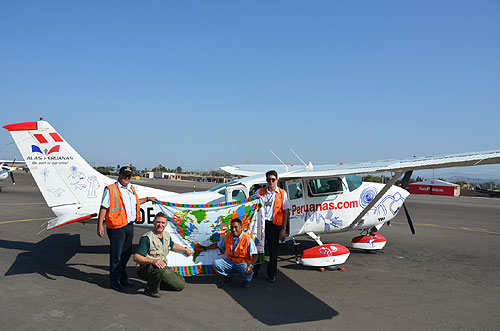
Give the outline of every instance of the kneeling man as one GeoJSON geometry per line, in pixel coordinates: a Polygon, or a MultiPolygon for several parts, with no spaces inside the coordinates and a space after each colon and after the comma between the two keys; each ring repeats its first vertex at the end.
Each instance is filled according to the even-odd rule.
{"type": "Polygon", "coordinates": [[[185,279],[167,267],[167,256],[170,250],[178,252],[182,252],[189,256],[194,251],[171,241],[169,233],[164,231],[167,224],[167,217],[164,213],[160,212],[156,214],[153,223],[154,229],[148,232],[141,237],[137,250],[134,256],[134,260],[137,264],[137,272],[140,278],[147,281],[147,286],[144,293],[155,298],[161,297],[159,293],[160,287],[178,291],[182,290],[185,286],[185,279]]]}
{"type": "Polygon", "coordinates": [[[242,233],[242,221],[237,218],[232,220],[230,225],[231,233],[229,233],[217,243],[201,248],[197,248],[197,252],[218,248],[222,253],[226,252],[228,258],[215,260],[213,264],[216,271],[224,277],[224,284],[227,285],[231,283],[233,277],[233,273],[238,273],[242,275],[243,287],[248,288],[252,279],[254,266],[257,261],[258,256],[255,244],[251,237],[246,233],[242,233]]]}

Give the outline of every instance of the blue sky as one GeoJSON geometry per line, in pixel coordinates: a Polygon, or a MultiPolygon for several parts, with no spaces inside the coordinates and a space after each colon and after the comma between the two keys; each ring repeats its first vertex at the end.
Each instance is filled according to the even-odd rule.
{"type": "MultiPolygon", "coordinates": [[[[159,164],[193,170],[218,168],[223,165],[239,163],[276,163],[270,148],[286,162],[298,163],[288,148],[293,148],[303,159],[317,164],[397,158],[500,149],[500,1],[293,1],[5,1],[0,3],[0,99],[1,125],[36,120],[42,116],[89,162],[104,165],[133,164],[144,168],[159,164]]],[[[7,130],[0,132],[0,159],[20,156],[7,130]]],[[[500,174],[500,167],[486,167],[484,171],[500,174]]]]}

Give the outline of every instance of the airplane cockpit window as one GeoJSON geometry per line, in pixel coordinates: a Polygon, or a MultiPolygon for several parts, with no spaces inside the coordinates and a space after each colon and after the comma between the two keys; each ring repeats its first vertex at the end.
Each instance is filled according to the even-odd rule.
{"type": "Polygon", "coordinates": [[[353,191],[362,185],[362,180],[356,175],[346,175],[345,177],[348,185],[349,191],[353,191]]]}
{"type": "Polygon", "coordinates": [[[261,184],[256,184],[252,185],[252,186],[249,191],[249,195],[251,196],[255,195],[258,191],[260,189],[263,187],[267,186],[266,185],[265,183],[259,183],[261,184]]]}
{"type": "Polygon", "coordinates": [[[288,196],[290,200],[298,199],[303,197],[303,194],[302,185],[299,181],[299,183],[295,183],[291,184],[288,185],[287,190],[288,196]]]}
{"type": "Polygon", "coordinates": [[[312,179],[308,181],[309,191],[310,195],[313,196],[325,195],[338,194],[344,192],[344,188],[341,177],[331,177],[329,178],[322,178],[312,179]]]}
{"type": "Polygon", "coordinates": [[[237,189],[232,191],[232,201],[243,200],[247,199],[246,198],[246,196],[243,190],[237,189]]]}

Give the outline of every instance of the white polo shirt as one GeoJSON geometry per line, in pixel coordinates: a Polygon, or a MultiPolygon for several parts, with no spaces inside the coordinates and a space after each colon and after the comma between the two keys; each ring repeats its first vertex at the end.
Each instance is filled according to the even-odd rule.
{"type": "MultiPolygon", "coordinates": [[[[269,221],[273,221],[274,202],[275,200],[276,195],[278,192],[278,187],[272,192],[270,191],[268,185],[266,188],[266,194],[265,196],[261,196],[261,202],[264,206],[264,210],[265,220],[269,221]]],[[[282,210],[288,210],[289,208],[289,203],[286,190],[285,192],[284,190],[282,210]]]]}
{"type": "MultiPolygon", "coordinates": [[[[133,191],[132,190],[132,185],[130,184],[126,187],[122,185],[118,180],[116,183],[122,195],[128,222],[135,222],[136,218],[136,199],[133,191]]],[[[102,199],[101,206],[105,207],[105,208],[109,209],[110,203],[110,193],[108,187],[105,187],[102,199]]]]}

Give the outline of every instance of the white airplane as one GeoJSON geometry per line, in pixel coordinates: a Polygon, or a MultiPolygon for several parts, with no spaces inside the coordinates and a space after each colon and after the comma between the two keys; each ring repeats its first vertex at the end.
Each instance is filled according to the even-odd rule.
{"type": "MultiPolygon", "coordinates": [[[[264,173],[272,168],[279,173],[279,186],[287,191],[290,203],[290,214],[286,240],[294,240],[296,236],[307,235],[314,239],[319,246],[303,252],[301,262],[310,266],[329,266],[344,263],[350,252],[343,246],[331,244],[323,245],[320,239],[320,234],[353,231],[361,231],[361,235],[353,238],[352,247],[369,250],[381,250],[386,242],[385,238],[375,232],[394,218],[403,206],[413,234],[414,229],[404,203],[409,194],[405,189],[393,185],[403,174],[402,187],[408,183],[413,170],[491,164],[500,163],[500,150],[492,151],[441,156],[331,165],[256,165],[234,165],[220,168],[230,173],[247,177],[215,187],[207,191],[179,194],[134,184],[140,197],[154,196],[163,201],[178,203],[200,204],[229,202],[250,197],[266,184],[264,173]],[[379,173],[392,171],[395,175],[385,184],[362,182],[357,174],[379,173]]],[[[96,171],[64,140],[47,121],[41,121],[12,124],[4,126],[11,134],[34,178],[45,200],[56,216],[47,226],[48,230],[74,222],[95,218],[99,209],[103,188],[115,181],[96,171]]],[[[151,203],[141,204],[142,222],[139,226],[151,226],[154,208],[151,203]]]]}
{"type": "Polygon", "coordinates": [[[12,166],[8,166],[7,163],[4,162],[0,164],[0,181],[6,180],[10,175],[10,177],[14,186],[15,184],[15,179],[14,181],[13,171],[15,170],[13,167],[15,160],[14,160],[11,165],[12,166]]]}

